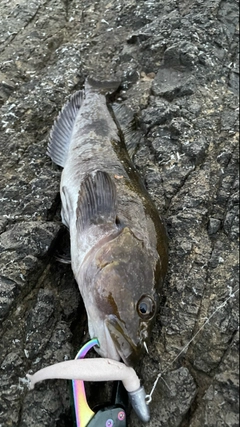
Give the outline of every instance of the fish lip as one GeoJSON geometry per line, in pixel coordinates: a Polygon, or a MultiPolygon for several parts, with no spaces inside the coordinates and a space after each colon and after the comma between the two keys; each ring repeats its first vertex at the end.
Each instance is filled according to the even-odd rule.
{"type": "Polygon", "coordinates": [[[99,343],[99,347],[95,347],[96,352],[102,357],[104,358],[108,358],[119,361],[121,359],[114,342],[107,326],[105,321],[104,320],[102,329],[102,333],[100,335],[98,332],[95,328],[91,328],[90,336],[97,336],[98,338],[99,343]]]}
{"type": "Polygon", "coordinates": [[[115,346],[117,352],[124,363],[128,366],[136,366],[139,361],[139,356],[142,350],[140,345],[136,345],[127,332],[123,322],[115,315],[110,314],[105,320],[105,323],[111,338],[115,346]]]}

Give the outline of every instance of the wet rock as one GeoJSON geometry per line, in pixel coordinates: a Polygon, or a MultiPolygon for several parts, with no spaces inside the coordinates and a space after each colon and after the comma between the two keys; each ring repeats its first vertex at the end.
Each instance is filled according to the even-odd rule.
{"type": "MultiPolygon", "coordinates": [[[[169,121],[173,118],[179,114],[179,107],[171,104],[171,103],[164,99],[151,97],[150,102],[147,109],[143,110],[141,116],[141,124],[146,126],[147,133],[152,127],[156,126],[161,125],[169,121]]],[[[177,119],[172,119],[175,120],[177,119]]]]}
{"type": "Polygon", "coordinates": [[[45,256],[48,252],[53,242],[54,237],[56,237],[59,230],[59,225],[55,223],[45,223],[38,221],[26,223],[19,223],[14,225],[8,230],[2,233],[0,239],[0,252],[14,251],[22,257],[22,258],[27,255],[37,256],[41,258],[45,256]]]}
{"type": "Polygon", "coordinates": [[[29,359],[34,359],[41,351],[43,345],[45,348],[46,343],[50,340],[54,318],[54,297],[51,292],[40,289],[38,296],[37,302],[34,308],[34,310],[30,310],[26,317],[26,340],[25,351],[29,359]],[[44,337],[41,337],[39,334],[43,328],[46,330],[44,337]]]}
{"type": "Polygon", "coordinates": [[[8,80],[7,75],[3,74],[5,73],[0,73],[0,104],[3,104],[8,98],[14,90],[14,84],[13,82],[8,80]]]}
{"type": "Polygon", "coordinates": [[[229,85],[233,92],[237,94],[238,92],[239,94],[239,70],[235,70],[235,69],[230,73],[229,80],[229,85]]]}
{"type": "Polygon", "coordinates": [[[195,64],[197,61],[198,53],[198,49],[196,45],[189,43],[185,42],[181,42],[183,43],[173,45],[165,50],[164,55],[163,62],[166,68],[175,68],[180,69],[178,68],[184,67],[187,69],[193,69],[195,64]]]}
{"type": "Polygon", "coordinates": [[[1,275],[0,280],[1,284],[0,293],[0,318],[3,319],[22,296],[31,289],[31,284],[34,276],[34,281],[38,278],[44,267],[44,261],[39,260],[48,256],[54,241],[57,237],[60,227],[57,223],[34,221],[32,222],[22,222],[6,227],[6,230],[0,235],[1,271],[1,275]]]}
{"type": "Polygon", "coordinates": [[[204,395],[201,403],[189,426],[190,427],[198,427],[202,426],[207,427],[215,427],[217,418],[218,422],[218,425],[225,426],[237,427],[239,417],[238,413],[239,401],[238,388],[239,390],[239,378],[236,374],[236,366],[234,366],[237,360],[235,358],[238,351],[238,344],[239,340],[238,335],[236,335],[228,350],[218,374],[214,378],[213,382],[207,389],[204,395]]]}
{"type": "Polygon", "coordinates": [[[182,151],[186,153],[194,163],[196,165],[200,163],[203,159],[206,154],[206,150],[208,149],[209,144],[207,140],[204,137],[200,136],[196,136],[192,142],[186,142],[181,144],[182,151]]]}
{"type": "Polygon", "coordinates": [[[218,233],[216,232],[220,229],[221,223],[221,221],[219,219],[215,218],[210,218],[209,220],[208,231],[210,235],[213,234],[218,233]]]}
{"type": "MultiPolygon", "coordinates": [[[[152,402],[150,404],[150,410],[152,417],[152,421],[148,424],[151,426],[172,427],[179,426],[182,420],[185,416],[196,394],[196,385],[188,369],[182,367],[162,376],[159,381],[155,390],[155,395],[152,402]]],[[[137,424],[142,427],[146,424],[140,423],[133,415],[133,425],[137,424]]]]}
{"type": "MultiPolygon", "coordinates": [[[[169,236],[169,268],[156,323],[140,375],[149,394],[158,373],[162,373],[150,404],[151,418],[149,426],[183,427],[234,427],[238,425],[237,375],[238,281],[238,90],[238,14],[235,0],[219,1],[188,1],[177,3],[173,0],[154,2],[140,0],[89,2],[24,1],[2,0],[0,6],[1,23],[0,27],[1,53],[0,78],[0,147],[1,153],[0,268],[0,364],[1,368],[0,425],[14,427],[65,427],[73,424],[68,383],[64,381],[47,381],[39,385],[30,393],[27,389],[25,375],[49,364],[72,358],[87,339],[86,313],[69,265],[61,264],[55,259],[68,251],[69,241],[60,224],[59,184],[61,171],[45,155],[49,132],[53,122],[64,103],[75,90],[81,89],[86,76],[91,74],[100,78],[119,78],[122,82],[113,107],[117,111],[120,107],[119,122],[135,164],[160,213],[164,216],[169,236]]],[[[89,399],[92,405],[107,401],[111,386],[88,386],[89,399]]],[[[132,413],[129,419],[129,427],[142,426],[132,413]]]]}
{"type": "Polygon", "coordinates": [[[164,96],[167,100],[172,101],[175,97],[179,97],[187,95],[191,95],[194,91],[193,89],[194,85],[193,86],[194,79],[192,75],[188,72],[176,71],[172,68],[162,67],[158,72],[153,83],[152,88],[153,95],[158,96],[164,96]]]}

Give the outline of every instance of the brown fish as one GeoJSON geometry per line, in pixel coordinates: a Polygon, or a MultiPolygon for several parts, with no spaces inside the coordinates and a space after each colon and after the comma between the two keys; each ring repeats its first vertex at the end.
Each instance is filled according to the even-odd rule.
{"type": "Polygon", "coordinates": [[[168,264],[166,232],[162,222],[129,157],[116,117],[109,111],[103,91],[108,89],[108,84],[99,84],[89,78],[85,84],[85,89],[74,94],[62,110],[53,127],[47,153],[55,163],[63,167],[60,189],[62,205],[61,215],[63,223],[69,228],[71,244],[71,259],[72,269],[86,308],[90,336],[98,338],[100,345],[98,352],[102,356],[117,360],[122,359],[126,365],[132,365],[139,360],[141,352],[149,337],[151,328],[158,308],[159,295],[168,264]]]}

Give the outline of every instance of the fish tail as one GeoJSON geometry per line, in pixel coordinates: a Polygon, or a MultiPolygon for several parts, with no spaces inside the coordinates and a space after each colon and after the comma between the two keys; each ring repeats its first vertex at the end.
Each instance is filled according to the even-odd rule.
{"type": "Polygon", "coordinates": [[[100,81],[91,77],[88,77],[85,82],[85,88],[86,92],[89,91],[93,92],[97,92],[105,95],[114,93],[119,87],[121,83],[121,81],[110,81],[104,80],[106,81],[100,81]]]}
{"type": "Polygon", "coordinates": [[[71,140],[72,131],[76,117],[81,106],[84,98],[84,91],[79,91],[74,93],[68,102],[64,105],[55,122],[50,133],[50,137],[47,149],[47,155],[51,158],[53,162],[62,167],[64,167],[66,160],[71,140]]]}
{"type": "Polygon", "coordinates": [[[69,101],[65,104],[60,113],[55,121],[50,133],[50,137],[47,149],[47,155],[51,158],[53,162],[64,168],[68,152],[75,120],[84,99],[85,93],[90,92],[101,93],[105,95],[114,93],[118,88],[120,84],[120,81],[99,81],[89,77],[85,82],[85,91],[79,91],[72,95],[69,101]]]}

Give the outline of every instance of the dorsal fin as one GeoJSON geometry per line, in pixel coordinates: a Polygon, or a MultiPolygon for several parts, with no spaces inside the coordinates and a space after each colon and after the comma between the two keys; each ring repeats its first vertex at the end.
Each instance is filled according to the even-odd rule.
{"type": "Polygon", "coordinates": [[[50,134],[50,138],[47,150],[47,155],[49,155],[53,162],[60,166],[64,167],[68,151],[69,145],[71,140],[71,136],[75,120],[78,112],[81,106],[83,99],[84,93],[83,91],[79,91],[75,93],[70,99],[63,107],[60,113],[55,121],[50,134]]]}
{"type": "Polygon", "coordinates": [[[76,214],[77,220],[76,219],[78,231],[82,231],[94,224],[107,224],[111,223],[115,224],[116,220],[116,187],[108,173],[101,171],[96,171],[86,176],[80,187],[76,214]]]}

